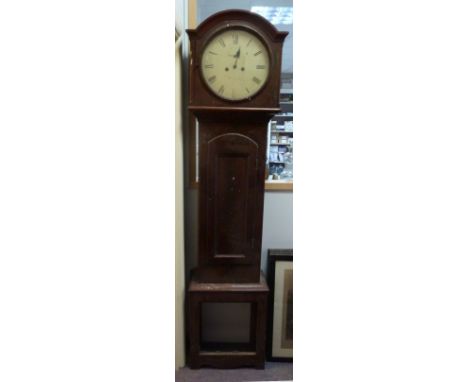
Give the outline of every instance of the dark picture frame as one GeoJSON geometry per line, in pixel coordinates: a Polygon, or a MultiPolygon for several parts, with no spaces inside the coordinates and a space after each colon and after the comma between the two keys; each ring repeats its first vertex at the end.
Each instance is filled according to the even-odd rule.
{"type": "Polygon", "coordinates": [[[292,277],[293,249],[269,249],[267,263],[267,282],[270,289],[268,308],[267,333],[267,360],[279,362],[292,362],[293,342],[293,328],[292,305],[293,298],[292,277]],[[275,295],[278,301],[278,296],[282,296],[281,302],[275,304],[275,295]],[[281,274],[277,274],[281,269],[283,270],[281,274]],[[279,263],[281,267],[277,266],[279,263]]]}

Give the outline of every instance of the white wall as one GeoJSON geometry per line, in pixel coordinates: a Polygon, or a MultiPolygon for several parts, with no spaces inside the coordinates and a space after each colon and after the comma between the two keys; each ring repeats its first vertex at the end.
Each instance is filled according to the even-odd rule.
{"type": "Polygon", "coordinates": [[[272,192],[265,192],[264,209],[262,248],[262,256],[261,260],[262,270],[266,272],[267,256],[267,251],[272,248],[289,249],[293,249],[293,192],[280,192],[276,191],[272,192]]]}
{"type": "MultiPolygon", "coordinates": [[[[180,44],[176,40],[175,61],[175,123],[175,151],[176,155],[175,162],[175,219],[176,223],[175,230],[175,367],[176,369],[185,365],[185,343],[184,320],[185,280],[184,227],[184,213],[183,158],[182,91],[182,61],[180,44]]],[[[183,22],[183,6],[184,2],[181,0],[176,2],[176,28],[181,34],[183,22]]]]}

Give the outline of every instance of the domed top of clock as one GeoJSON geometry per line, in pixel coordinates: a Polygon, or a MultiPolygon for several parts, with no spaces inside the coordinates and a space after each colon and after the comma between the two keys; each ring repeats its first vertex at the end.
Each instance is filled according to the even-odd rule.
{"type": "Polygon", "coordinates": [[[215,111],[239,111],[256,110],[274,113],[278,111],[282,50],[283,42],[288,33],[278,31],[271,23],[261,16],[251,12],[242,10],[225,10],[217,13],[207,18],[195,29],[187,30],[190,40],[190,75],[189,108],[194,111],[208,110],[215,111]]]}

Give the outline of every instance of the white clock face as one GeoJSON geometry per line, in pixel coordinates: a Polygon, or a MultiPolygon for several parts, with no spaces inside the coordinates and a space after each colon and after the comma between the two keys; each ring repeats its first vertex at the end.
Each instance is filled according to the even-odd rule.
{"type": "Polygon", "coordinates": [[[264,44],[253,34],[241,29],[230,29],[216,35],[206,46],[202,54],[201,71],[203,77],[207,85],[215,94],[224,99],[231,100],[241,100],[251,97],[257,93],[265,83],[268,77],[270,66],[268,50],[264,44]]]}

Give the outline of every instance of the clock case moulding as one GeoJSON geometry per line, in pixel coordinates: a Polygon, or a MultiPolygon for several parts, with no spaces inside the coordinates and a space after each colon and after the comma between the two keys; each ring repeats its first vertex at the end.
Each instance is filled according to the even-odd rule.
{"type": "Polygon", "coordinates": [[[198,266],[194,272],[194,277],[201,282],[242,283],[259,282],[261,254],[267,130],[269,120],[280,111],[279,102],[283,42],[288,33],[279,31],[262,16],[243,10],[229,10],[216,13],[205,20],[195,29],[187,30],[190,40],[189,99],[189,109],[199,121],[199,213],[198,266]],[[215,95],[204,82],[201,71],[201,61],[204,48],[211,39],[228,28],[244,29],[257,36],[269,50],[270,72],[266,82],[259,92],[249,98],[235,101],[223,99],[215,95]]]}

